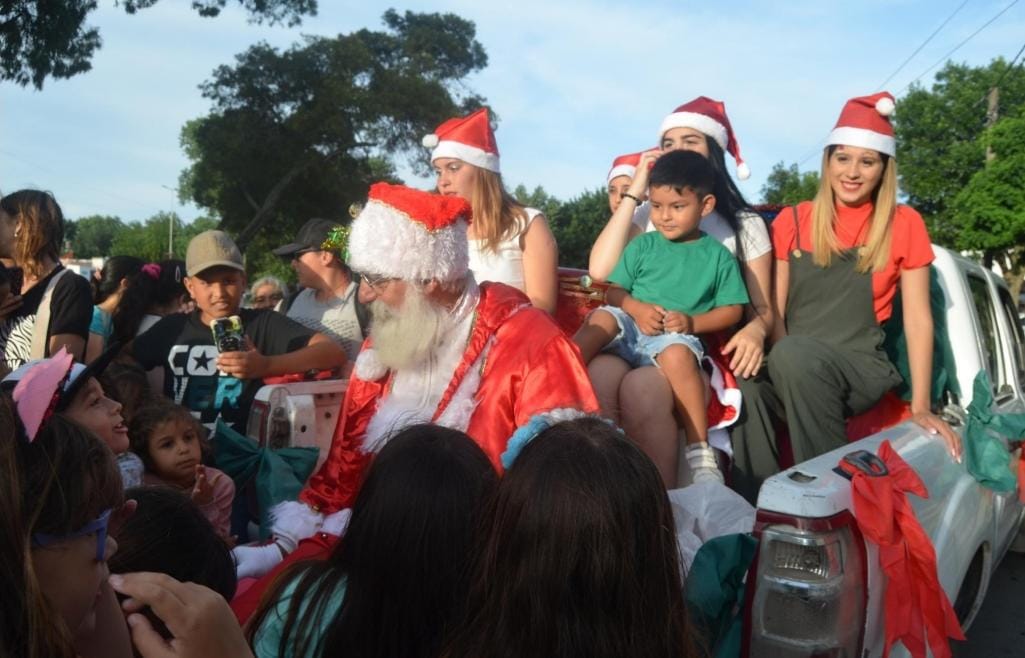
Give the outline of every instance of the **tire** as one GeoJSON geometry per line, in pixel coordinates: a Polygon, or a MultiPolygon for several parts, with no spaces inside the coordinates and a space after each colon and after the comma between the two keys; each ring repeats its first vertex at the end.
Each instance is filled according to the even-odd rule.
{"type": "Polygon", "coordinates": [[[986,557],[985,546],[980,546],[973,557],[964,577],[953,606],[957,618],[963,629],[967,629],[968,625],[977,609],[978,598],[983,588],[983,580],[986,557]]]}

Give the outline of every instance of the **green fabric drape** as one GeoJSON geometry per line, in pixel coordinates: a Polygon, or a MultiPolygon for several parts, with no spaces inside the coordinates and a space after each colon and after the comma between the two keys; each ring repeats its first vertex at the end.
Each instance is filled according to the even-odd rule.
{"type": "Polygon", "coordinates": [[[215,456],[218,467],[234,479],[236,490],[241,491],[248,483],[253,482],[259,511],[260,539],[267,539],[270,535],[270,511],[273,506],[284,501],[295,500],[316,465],[319,451],[313,447],[293,447],[274,450],[259,446],[256,441],[237,432],[219,419],[216,426],[213,441],[215,456]]]}
{"type": "Polygon", "coordinates": [[[993,413],[992,408],[993,403],[992,386],[986,370],[981,370],[974,379],[972,401],[969,405],[964,435],[964,452],[968,471],[980,484],[998,492],[1011,492],[1017,488],[1017,477],[1011,466],[1011,454],[1004,440],[1017,441],[1025,437],[1025,413],[993,413]]]}
{"type": "Polygon", "coordinates": [[[740,655],[743,625],[744,581],[757,549],[757,542],[751,534],[743,533],[722,536],[711,539],[702,545],[696,554],[685,583],[685,600],[691,617],[700,629],[714,658],[735,658],[740,655]]]}
{"type": "MultiPolygon", "coordinates": [[[[934,326],[934,348],[932,374],[931,396],[933,405],[942,402],[944,393],[948,391],[957,395],[961,394],[956,376],[955,361],[946,323],[946,299],[939,281],[937,270],[930,265],[930,302],[934,326]]],[[[904,332],[902,298],[899,291],[893,300],[891,317],[883,327],[885,334],[883,348],[903,379],[903,383],[896,387],[895,392],[905,401],[911,401],[911,381],[908,351],[904,332]]]]}

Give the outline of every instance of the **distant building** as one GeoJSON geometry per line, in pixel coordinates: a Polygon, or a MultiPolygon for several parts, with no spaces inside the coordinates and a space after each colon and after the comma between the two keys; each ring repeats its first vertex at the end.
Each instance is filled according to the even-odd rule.
{"type": "Polygon", "coordinates": [[[102,257],[96,257],[89,259],[61,258],[61,262],[68,270],[80,275],[90,281],[95,271],[98,272],[102,269],[106,259],[102,257]]]}

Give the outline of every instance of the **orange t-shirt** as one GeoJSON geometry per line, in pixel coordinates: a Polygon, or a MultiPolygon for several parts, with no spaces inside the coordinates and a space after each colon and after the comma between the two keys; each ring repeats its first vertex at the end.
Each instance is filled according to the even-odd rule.
{"type": "MultiPolygon", "coordinates": [[[[923,219],[915,210],[907,206],[898,205],[891,226],[892,233],[890,262],[884,270],[872,273],[872,285],[875,315],[880,325],[890,317],[893,299],[896,293],[901,271],[923,267],[932,263],[934,256],[929,237],[923,219]]],[[[836,233],[839,245],[843,249],[863,245],[867,235],[874,205],[867,203],[858,207],[837,206],[836,233]]],[[[771,225],[774,252],[777,260],[789,260],[792,251],[797,248],[793,210],[789,207],[782,210],[771,225]]],[[[798,248],[810,253],[812,249],[811,215],[812,202],[802,202],[797,207],[801,243],[798,248]]]]}

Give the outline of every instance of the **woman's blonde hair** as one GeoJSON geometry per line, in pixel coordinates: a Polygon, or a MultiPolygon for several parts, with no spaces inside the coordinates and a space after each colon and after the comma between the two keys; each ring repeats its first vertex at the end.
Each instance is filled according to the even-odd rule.
{"type": "Polygon", "coordinates": [[[484,242],[484,250],[495,253],[502,241],[516,234],[516,230],[527,218],[524,206],[516,201],[505,189],[499,174],[483,168],[474,166],[475,173],[473,198],[471,200],[472,220],[476,237],[484,242]]]}
{"type": "MultiPolygon", "coordinates": [[[[897,164],[895,158],[880,153],[884,167],[881,179],[873,194],[874,211],[864,245],[859,251],[856,269],[860,273],[878,272],[887,267],[890,257],[892,219],[897,205],[897,164]]],[[[841,251],[835,232],[835,199],[828,173],[828,161],[836,149],[836,145],[831,145],[823,153],[819,189],[813,201],[811,223],[813,262],[822,267],[829,266],[833,256],[841,251]]]]}

